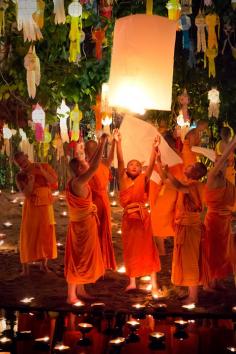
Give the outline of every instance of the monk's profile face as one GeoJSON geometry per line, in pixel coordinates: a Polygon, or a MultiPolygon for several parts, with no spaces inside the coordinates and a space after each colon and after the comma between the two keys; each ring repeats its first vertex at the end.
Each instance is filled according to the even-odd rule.
{"type": "Polygon", "coordinates": [[[28,160],[28,156],[22,153],[21,155],[20,155],[14,160],[16,165],[22,170],[23,170],[27,169],[30,164],[30,161],[28,160]]]}
{"type": "Polygon", "coordinates": [[[93,140],[90,140],[85,143],[85,152],[87,160],[90,160],[93,156],[96,151],[97,147],[97,142],[93,140]]]}
{"type": "Polygon", "coordinates": [[[136,160],[132,160],[128,162],[127,169],[126,171],[128,176],[132,178],[136,178],[137,176],[141,174],[142,170],[142,166],[140,162],[136,160]]]}
{"type": "Polygon", "coordinates": [[[78,166],[77,175],[81,175],[85,173],[88,169],[89,167],[89,163],[85,160],[83,160],[79,162],[78,166]]]}
{"type": "Polygon", "coordinates": [[[206,167],[203,163],[198,163],[198,162],[192,165],[186,166],[185,170],[184,171],[185,176],[189,179],[194,180],[198,180],[205,176],[207,172],[207,168],[206,167]]]}

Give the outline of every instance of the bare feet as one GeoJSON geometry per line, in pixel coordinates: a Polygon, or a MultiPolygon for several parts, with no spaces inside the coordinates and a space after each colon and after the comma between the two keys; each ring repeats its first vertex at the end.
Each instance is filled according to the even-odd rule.
{"type": "Polygon", "coordinates": [[[25,277],[29,276],[29,265],[27,263],[23,263],[25,264],[22,264],[22,270],[19,276],[21,277],[25,277]]]}
{"type": "Polygon", "coordinates": [[[45,273],[52,273],[52,270],[46,265],[40,265],[40,271],[44,272],[45,273]]]}
{"type": "Polygon", "coordinates": [[[83,298],[81,299],[89,300],[93,300],[96,298],[92,296],[87,293],[83,285],[77,285],[76,290],[76,292],[77,296],[83,298]]]}

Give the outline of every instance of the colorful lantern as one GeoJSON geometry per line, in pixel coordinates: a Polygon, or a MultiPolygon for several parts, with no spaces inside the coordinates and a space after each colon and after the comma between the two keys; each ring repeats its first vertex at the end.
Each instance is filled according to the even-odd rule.
{"type": "Polygon", "coordinates": [[[35,98],[36,94],[36,87],[39,85],[40,81],[40,62],[38,56],[36,55],[35,48],[34,46],[30,46],[29,50],[27,54],[24,59],[24,66],[27,71],[27,85],[29,97],[34,98],[35,98]]]}
{"type": "Polygon", "coordinates": [[[231,5],[234,11],[235,9],[236,11],[236,0],[231,0],[231,5]]]}
{"type": "Polygon", "coordinates": [[[82,26],[82,22],[81,18],[82,14],[82,7],[78,0],[73,0],[71,4],[70,4],[68,8],[68,12],[71,17],[71,24],[69,36],[70,40],[70,52],[69,61],[72,62],[77,62],[78,58],[80,55],[80,42],[82,26]]]}
{"type": "Polygon", "coordinates": [[[195,19],[195,24],[197,28],[197,52],[205,52],[206,50],[206,32],[205,34],[206,26],[205,17],[199,9],[199,12],[195,19]]]}
{"type": "Polygon", "coordinates": [[[7,9],[8,5],[6,1],[4,0],[0,0],[0,36],[3,36],[5,32],[5,10],[7,9]]]}
{"type": "Polygon", "coordinates": [[[10,139],[11,139],[13,134],[12,133],[11,129],[9,128],[7,124],[4,124],[3,129],[3,138],[4,144],[3,144],[1,152],[4,154],[5,153],[9,158],[11,153],[10,139]]]}
{"type": "Polygon", "coordinates": [[[64,24],[66,22],[66,18],[64,6],[64,0],[53,0],[54,4],[54,11],[53,11],[55,15],[55,19],[54,20],[55,24],[64,24]]]}
{"type": "Polygon", "coordinates": [[[60,120],[60,130],[61,136],[63,143],[65,142],[69,142],[68,130],[67,125],[67,118],[68,118],[70,113],[70,109],[66,104],[64,99],[63,98],[61,105],[57,110],[57,115],[60,120]]]}
{"type": "Polygon", "coordinates": [[[93,30],[92,34],[92,38],[95,42],[96,47],[95,48],[96,56],[97,60],[101,60],[102,58],[102,44],[105,39],[105,30],[101,28],[96,28],[98,29],[93,30]]]}
{"type": "Polygon", "coordinates": [[[138,14],[121,18],[117,20],[115,25],[109,83],[109,107],[120,107],[138,113],[143,114],[146,109],[163,110],[170,110],[172,98],[172,83],[176,26],[175,22],[159,16],[138,14]],[[142,38],[148,38],[148,41],[142,41],[142,46],[140,40],[142,38]]]}
{"type": "Polygon", "coordinates": [[[37,9],[36,14],[35,12],[32,16],[34,20],[40,29],[42,29],[44,25],[44,18],[45,2],[42,0],[37,0],[37,9]]]}
{"type": "Polygon", "coordinates": [[[64,155],[63,141],[62,140],[60,134],[56,133],[55,136],[55,137],[52,143],[53,146],[56,150],[56,157],[57,161],[60,161],[64,155]]]}
{"type": "Polygon", "coordinates": [[[179,22],[179,26],[183,33],[182,41],[183,49],[189,49],[190,45],[189,32],[189,30],[191,26],[191,21],[190,17],[186,15],[182,15],[180,18],[179,22]]]}
{"type": "Polygon", "coordinates": [[[45,113],[42,107],[37,103],[32,112],[32,120],[34,124],[36,141],[40,142],[44,140],[44,136],[45,120],[45,113]]]}
{"type": "Polygon", "coordinates": [[[70,123],[71,137],[71,141],[78,141],[78,140],[80,136],[80,130],[79,128],[80,122],[82,118],[82,113],[79,109],[78,104],[76,104],[74,108],[70,113],[70,123]]]}
{"type": "Polygon", "coordinates": [[[216,76],[215,61],[216,56],[217,58],[218,53],[218,49],[216,48],[211,48],[213,49],[207,48],[205,53],[204,60],[204,68],[206,68],[207,64],[207,58],[208,60],[208,76],[211,77],[211,76],[214,77],[216,76]]]}
{"type": "Polygon", "coordinates": [[[216,30],[217,25],[218,27],[218,36],[219,38],[220,30],[220,21],[219,16],[215,13],[211,13],[207,15],[206,14],[205,21],[207,26],[208,34],[208,48],[210,49],[214,48],[218,48],[218,44],[216,30]]]}
{"type": "Polygon", "coordinates": [[[219,117],[220,105],[219,90],[218,92],[217,88],[213,87],[209,92],[208,90],[208,97],[209,103],[208,112],[208,116],[209,118],[213,117],[217,118],[219,117]]]}
{"type": "Polygon", "coordinates": [[[34,160],[34,153],[33,144],[30,144],[25,132],[24,131],[21,127],[19,130],[19,133],[21,137],[21,141],[19,147],[20,145],[20,150],[26,154],[31,162],[35,161],[34,160]]]}
{"type": "Polygon", "coordinates": [[[167,4],[166,3],[166,7],[168,10],[168,18],[171,20],[175,20],[175,21],[179,20],[181,12],[181,6],[179,2],[179,0],[169,0],[167,4]]]}
{"type": "Polygon", "coordinates": [[[207,6],[208,7],[213,5],[212,0],[204,0],[204,6],[207,6]]]}
{"type": "Polygon", "coordinates": [[[191,15],[192,13],[192,0],[181,0],[181,14],[184,15],[184,14],[187,15],[191,15]]]}
{"type": "Polygon", "coordinates": [[[25,41],[35,41],[40,39],[43,38],[42,34],[39,27],[33,18],[33,15],[36,14],[38,9],[37,4],[37,0],[17,0],[17,26],[19,31],[23,30],[24,40],[25,41]]]}
{"type": "Polygon", "coordinates": [[[186,89],[184,89],[182,94],[179,96],[178,97],[178,102],[180,106],[180,109],[179,114],[183,116],[184,122],[189,122],[190,120],[188,110],[188,104],[190,103],[190,99],[186,89]]]}
{"type": "Polygon", "coordinates": [[[109,19],[111,18],[112,14],[112,12],[114,0],[101,0],[99,3],[100,11],[100,15],[109,19]]]}

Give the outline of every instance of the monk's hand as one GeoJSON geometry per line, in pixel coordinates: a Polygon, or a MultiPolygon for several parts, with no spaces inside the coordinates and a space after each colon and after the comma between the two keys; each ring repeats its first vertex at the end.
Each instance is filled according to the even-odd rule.
{"type": "Polygon", "coordinates": [[[161,140],[160,136],[156,136],[153,143],[153,147],[156,152],[158,157],[160,157],[160,152],[159,147],[161,140]]]}
{"type": "Polygon", "coordinates": [[[103,133],[100,138],[100,142],[101,144],[105,144],[108,139],[109,135],[105,133],[103,133]]]}
{"type": "Polygon", "coordinates": [[[113,139],[117,142],[121,141],[121,135],[118,128],[117,128],[113,130],[113,139]]]}

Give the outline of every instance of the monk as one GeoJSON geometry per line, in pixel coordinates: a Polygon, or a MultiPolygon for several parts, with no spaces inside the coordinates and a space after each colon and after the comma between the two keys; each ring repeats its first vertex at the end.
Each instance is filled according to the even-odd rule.
{"type": "Polygon", "coordinates": [[[51,188],[57,183],[57,176],[54,170],[47,163],[31,163],[23,152],[17,152],[14,156],[14,163],[20,168],[20,172],[16,175],[16,182],[19,189],[25,195],[20,232],[20,259],[22,266],[22,271],[21,275],[25,276],[29,274],[29,263],[37,261],[41,261],[41,270],[48,272],[47,260],[57,258],[54,212],[52,204],[53,200],[51,192],[51,188]]]}
{"type": "Polygon", "coordinates": [[[188,166],[197,162],[197,154],[194,152],[190,150],[194,146],[199,146],[201,141],[201,136],[204,130],[208,129],[208,121],[206,120],[198,120],[196,128],[191,129],[186,135],[183,144],[182,152],[182,156],[184,164],[184,166],[188,166]]]}
{"type": "Polygon", "coordinates": [[[65,257],[65,275],[68,286],[68,293],[67,302],[73,304],[83,298],[90,298],[84,287],[87,284],[96,282],[105,272],[99,240],[97,222],[97,207],[92,201],[92,193],[88,182],[92,177],[98,168],[107,139],[107,135],[103,134],[101,138],[90,164],[85,160],[81,160],[74,158],[70,161],[69,165],[72,177],[68,183],[66,190],[66,196],[69,213],[69,222],[67,234],[65,257]]]}
{"type": "MultiPolygon", "coordinates": [[[[166,253],[164,241],[167,237],[175,235],[174,228],[174,218],[175,208],[177,197],[177,190],[173,187],[171,183],[160,178],[159,183],[154,182],[151,177],[150,186],[149,197],[151,212],[151,217],[152,227],[154,239],[157,245],[160,255],[165,255],[166,253]]],[[[172,175],[181,180],[183,175],[183,164],[178,164],[169,168],[172,175]]],[[[157,158],[154,170],[160,176],[162,176],[162,166],[159,154],[157,154],[157,158]]],[[[166,135],[165,139],[171,148],[177,152],[175,146],[175,139],[169,134],[168,136],[166,135]]]]}
{"type": "Polygon", "coordinates": [[[232,259],[231,255],[233,252],[233,242],[231,230],[232,210],[233,210],[236,199],[235,185],[226,178],[226,172],[229,158],[236,146],[236,135],[230,143],[226,146],[222,155],[217,159],[213,168],[209,171],[206,188],[206,197],[207,213],[205,218],[206,234],[206,252],[209,265],[210,280],[209,287],[205,290],[221,288],[224,286],[219,281],[223,279],[231,273],[232,273],[232,266],[235,266],[236,260],[232,259]]]}
{"type": "MultiPolygon", "coordinates": [[[[230,127],[223,127],[220,132],[221,140],[217,143],[215,151],[216,153],[216,157],[220,157],[223,153],[226,148],[230,142],[233,134],[232,135],[230,127]]],[[[235,185],[235,166],[234,151],[231,151],[227,161],[227,166],[225,174],[226,179],[230,181],[231,183],[235,185]]]]}
{"type": "Polygon", "coordinates": [[[121,144],[121,138],[118,132],[116,136],[117,142],[117,150],[118,168],[120,188],[120,203],[124,210],[122,221],[122,234],[124,261],[126,273],[129,277],[129,284],[126,290],[128,290],[136,288],[136,277],[151,274],[152,284],[152,295],[156,296],[158,293],[156,274],[160,269],[160,262],[158,253],[152,235],[151,222],[150,215],[145,205],[147,201],[147,185],[154,167],[156,155],[155,146],[153,146],[149,165],[143,175],[141,162],[134,160],[129,161],[126,168],[125,168],[121,144]]]}
{"type": "MultiPolygon", "coordinates": [[[[108,188],[110,173],[110,169],[114,156],[115,140],[113,139],[111,144],[111,148],[107,159],[103,158],[99,164],[98,168],[89,182],[90,187],[92,192],[92,198],[93,202],[97,207],[97,213],[99,221],[98,232],[101,248],[105,269],[116,269],[116,264],[112,242],[111,214],[109,197],[108,196],[108,188]]],[[[88,162],[93,158],[97,148],[97,142],[93,140],[88,140],[85,145],[85,151],[88,162]]]]}
{"type": "Polygon", "coordinates": [[[187,166],[184,171],[186,178],[186,184],[179,181],[167,170],[167,177],[172,184],[178,191],[176,206],[175,223],[175,234],[172,267],[172,283],[178,286],[187,286],[189,291],[186,303],[196,303],[198,299],[198,286],[207,277],[205,265],[205,258],[202,249],[202,243],[204,239],[204,226],[201,220],[201,214],[203,210],[203,184],[198,181],[207,174],[207,169],[205,165],[201,163],[197,163],[187,166]]]}

